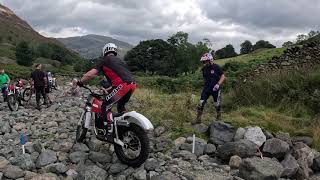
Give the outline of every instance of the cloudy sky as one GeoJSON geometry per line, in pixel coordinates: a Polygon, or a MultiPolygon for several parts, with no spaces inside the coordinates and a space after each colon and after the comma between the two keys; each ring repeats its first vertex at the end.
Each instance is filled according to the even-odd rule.
{"type": "Polygon", "coordinates": [[[26,20],[39,32],[43,35],[53,37],[66,37],[90,34],[97,34],[109,36],[125,41],[135,45],[141,40],[156,38],[162,38],[166,39],[175,32],[180,31],[189,32],[190,42],[196,42],[206,38],[210,39],[213,43],[215,49],[220,48],[230,43],[234,45],[238,51],[240,43],[247,39],[253,42],[253,43],[260,39],[267,40],[280,47],[284,41],[294,40],[297,34],[309,32],[311,29],[320,30],[320,0],[209,0],[0,0],[0,3],[8,7],[21,17],[26,20]]]}

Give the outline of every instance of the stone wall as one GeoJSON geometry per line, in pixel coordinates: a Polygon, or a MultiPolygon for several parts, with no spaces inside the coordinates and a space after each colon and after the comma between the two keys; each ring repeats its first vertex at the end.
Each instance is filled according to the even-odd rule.
{"type": "Polygon", "coordinates": [[[296,71],[304,71],[317,66],[320,65],[320,42],[312,42],[301,46],[291,47],[284,51],[284,54],[279,57],[274,57],[269,61],[260,65],[251,71],[247,73],[240,76],[240,79],[244,81],[249,81],[253,80],[258,77],[267,74],[271,74],[284,73],[296,71]]]}

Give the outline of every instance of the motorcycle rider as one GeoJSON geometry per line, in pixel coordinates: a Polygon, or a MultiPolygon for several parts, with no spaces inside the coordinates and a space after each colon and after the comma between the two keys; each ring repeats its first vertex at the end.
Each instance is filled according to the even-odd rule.
{"type": "Polygon", "coordinates": [[[214,101],[217,115],[216,118],[217,120],[221,120],[221,92],[220,88],[223,83],[225,79],[225,77],[224,73],[220,67],[220,66],[214,63],[212,55],[210,51],[209,53],[205,53],[201,58],[200,61],[205,65],[202,69],[203,76],[204,80],[204,87],[202,91],[200,101],[197,107],[197,115],[196,119],[192,121],[192,124],[196,124],[201,123],[201,118],[205,104],[210,96],[213,96],[214,101]]]}
{"type": "Polygon", "coordinates": [[[0,69],[0,87],[2,95],[3,95],[4,101],[6,101],[6,100],[5,97],[6,99],[5,93],[7,86],[10,82],[10,79],[8,75],[6,74],[4,69],[0,69]]]}
{"type": "Polygon", "coordinates": [[[117,109],[118,113],[122,113],[127,111],[124,105],[129,101],[131,96],[136,88],[135,80],[132,74],[129,70],[127,65],[121,59],[117,57],[117,46],[112,43],[107,43],[102,50],[103,60],[94,68],[89,71],[85,74],[83,76],[79,82],[77,83],[79,86],[83,86],[83,83],[91,79],[96,76],[101,72],[104,74],[107,79],[111,84],[112,90],[106,97],[102,105],[102,118],[104,122],[97,122],[98,124],[97,126],[102,129],[107,125],[108,129],[111,125],[112,116],[111,109],[113,104],[117,103],[117,109]]]}

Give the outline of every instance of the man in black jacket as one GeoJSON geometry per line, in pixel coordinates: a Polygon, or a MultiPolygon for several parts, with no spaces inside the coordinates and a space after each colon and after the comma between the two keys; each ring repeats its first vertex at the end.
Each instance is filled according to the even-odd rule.
{"type": "Polygon", "coordinates": [[[42,65],[40,64],[38,64],[34,67],[36,67],[35,72],[34,70],[31,74],[31,84],[35,89],[36,95],[36,99],[37,105],[36,109],[41,110],[40,103],[40,96],[42,95],[44,99],[44,103],[46,106],[47,102],[47,97],[45,91],[46,86],[47,88],[47,81],[46,74],[40,69],[42,69],[42,65]]]}
{"type": "Polygon", "coordinates": [[[202,69],[203,76],[204,80],[204,87],[202,91],[200,101],[197,107],[197,118],[191,123],[194,124],[201,123],[201,118],[205,104],[206,104],[207,100],[210,96],[213,96],[214,101],[217,114],[216,118],[217,120],[221,120],[221,92],[220,87],[224,81],[225,80],[225,76],[222,70],[219,65],[215,64],[213,60],[213,56],[209,53],[205,53],[201,58],[200,61],[205,65],[202,69]]]}

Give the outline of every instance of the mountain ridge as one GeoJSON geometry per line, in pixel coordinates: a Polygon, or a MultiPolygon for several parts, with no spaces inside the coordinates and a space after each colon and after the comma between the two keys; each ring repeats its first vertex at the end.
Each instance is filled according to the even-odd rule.
{"type": "Polygon", "coordinates": [[[120,57],[124,57],[127,52],[134,47],[134,46],[126,42],[115,39],[111,37],[101,35],[93,34],[88,34],[88,35],[63,38],[55,38],[62,43],[67,47],[77,52],[83,57],[88,59],[97,58],[101,55],[101,50],[103,46],[107,43],[115,43],[118,47],[119,51],[119,55],[120,57]]]}

